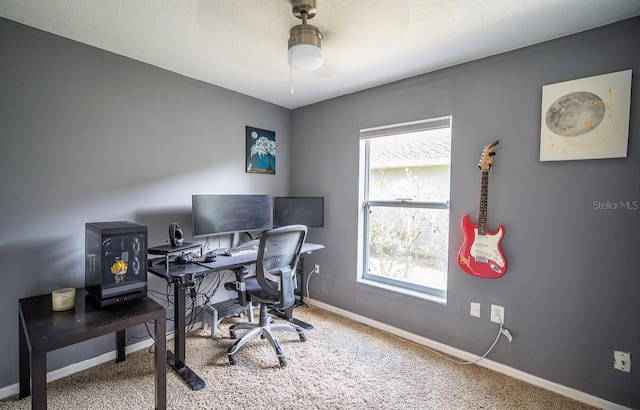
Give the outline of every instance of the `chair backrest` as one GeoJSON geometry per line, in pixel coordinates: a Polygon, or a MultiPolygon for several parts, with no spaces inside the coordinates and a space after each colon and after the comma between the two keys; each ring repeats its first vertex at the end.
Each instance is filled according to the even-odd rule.
{"type": "Polygon", "coordinates": [[[307,235],[307,227],[303,225],[289,225],[264,232],[260,238],[256,266],[256,278],[261,288],[278,299],[275,307],[286,308],[292,306],[295,300],[294,290],[295,280],[295,273],[301,249],[307,235]]]}

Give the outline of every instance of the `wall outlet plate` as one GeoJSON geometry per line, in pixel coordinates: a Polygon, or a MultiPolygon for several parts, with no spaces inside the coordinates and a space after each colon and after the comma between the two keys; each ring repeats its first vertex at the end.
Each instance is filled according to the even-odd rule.
{"type": "Polygon", "coordinates": [[[614,369],[620,370],[626,372],[631,372],[631,363],[630,352],[614,351],[614,369]]]}
{"type": "Polygon", "coordinates": [[[503,306],[492,304],[491,307],[491,321],[496,323],[500,323],[504,324],[504,320],[505,310],[503,306]]]}
{"type": "Polygon", "coordinates": [[[481,303],[475,302],[471,302],[470,307],[470,315],[474,317],[480,318],[481,314],[481,303]]]}

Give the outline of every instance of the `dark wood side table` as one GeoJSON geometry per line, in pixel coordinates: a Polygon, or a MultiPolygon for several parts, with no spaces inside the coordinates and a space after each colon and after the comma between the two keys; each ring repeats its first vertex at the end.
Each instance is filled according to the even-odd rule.
{"type": "Polygon", "coordinates": [[[19,299],[19,397],[23,398],[32,395],[32,409],[47,409],[46,378],[46,353],[50,351],[110,333],[116,333],[116,343],[117,347],[116,362],[125,361],[125,329],[149,321],[154,321],[155,355],[155,409],[166,409],[166,312],[164,307],[149,298],[144,298],[119,305],[101,308],[92,301],[84,288],[80,288],[76,290],[75,308],[57,313],[52,310],[51,294],[19,299]]]}

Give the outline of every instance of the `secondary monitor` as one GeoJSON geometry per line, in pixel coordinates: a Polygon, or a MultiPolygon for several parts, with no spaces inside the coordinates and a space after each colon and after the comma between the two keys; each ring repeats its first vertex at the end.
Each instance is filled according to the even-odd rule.
{"type": "Polygon", "coordinates": [[[324,227],[324,197],[274,197],[274,218],[273,222],[275,227],[297,224],[305,225],[310,228],[315,228],[324,227]]]}
{"type": "Polygon", "coordinates": [[[235,233],[239,232],[262,231],[272,229],[273,225],[273,197],[269,195],[192,195],[193,237],[199,237],[235,233]]]}

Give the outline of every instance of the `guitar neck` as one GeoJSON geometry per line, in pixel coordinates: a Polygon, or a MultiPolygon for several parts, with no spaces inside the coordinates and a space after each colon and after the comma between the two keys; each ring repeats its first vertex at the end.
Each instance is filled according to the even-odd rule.
{"type": "Polygon", "coordinates": [[[488,174],[489,174],[488,170],[482,170],[481,182],[480,201],[479,209],[478,226],[478,235],[486,235],[488,228],[488,174]]]}

